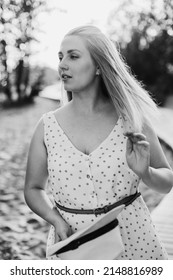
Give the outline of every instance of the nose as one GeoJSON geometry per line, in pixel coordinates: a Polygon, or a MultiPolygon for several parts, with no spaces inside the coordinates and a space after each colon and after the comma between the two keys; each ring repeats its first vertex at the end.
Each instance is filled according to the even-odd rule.
{"type": "Polygon", "coordinates": [[[67,64],[63,58],[59,63],[59,69],[63,71],[66,70],[70,69],[69,68],[67,64]]]}

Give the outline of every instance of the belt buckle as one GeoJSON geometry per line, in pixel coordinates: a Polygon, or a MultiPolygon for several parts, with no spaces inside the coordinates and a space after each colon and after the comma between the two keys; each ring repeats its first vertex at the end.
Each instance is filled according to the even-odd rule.
{"type": "Polygon", "coordinates": [[[96,216],[100,214],[105,213],[105,214],[109,211],[109,207],[110,206],[106,205],[102,208],[95,208],[93,211],[94,215],[96,216]]]}
{"type": "Polygon", "coordinates": [[[97,208],[93,209],[93,213],[97,218],[97,215],[101,214],[100,211],[101,208],[97,208]]]}

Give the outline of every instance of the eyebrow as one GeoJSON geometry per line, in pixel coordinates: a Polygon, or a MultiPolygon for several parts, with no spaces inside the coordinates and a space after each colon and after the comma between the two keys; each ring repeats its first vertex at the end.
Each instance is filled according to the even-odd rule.
{"type": "MultiPolygon", "coordinates": [[[[72,51],[76,51],[81,52],[77,49],[71,49],[67,51],[68,54],[74,52],[72,51]]],[[[57,53],[60,55],[63,54],[61,51],[57,53]]]]}

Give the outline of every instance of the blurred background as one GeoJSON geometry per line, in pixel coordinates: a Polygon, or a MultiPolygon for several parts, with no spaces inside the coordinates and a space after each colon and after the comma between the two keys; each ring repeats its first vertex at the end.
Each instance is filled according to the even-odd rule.
{"type": "MultiPolygon", "coordinates": [[[[30,141],[35,125],[43,113],[58,108],[61,104],[61,84],[57,73],[58,65],[58,52],[61,41],[66,32],[72,28],[84,24],[93,24],[97,26],[111,38],[132,70],[133,74],[140,80],[158,103],[160,110],[160,116],[158,121],[154,123],[156,131],[170,165],[173,166],[173,0],[145,0],[141,1],[135,0],[48,0],[1,0],[0,5],[0,214],[1,218],[0,229],[0,259],[44,259],[47,236],[49,225],[29,210],[24,201],[23,194],[25,172],[27,155],[30,141]]],[[[141,190],[145,201],[151,212],[157,207],[164,198],[164,196],[153,191],[141,184],[141,190]]]]}

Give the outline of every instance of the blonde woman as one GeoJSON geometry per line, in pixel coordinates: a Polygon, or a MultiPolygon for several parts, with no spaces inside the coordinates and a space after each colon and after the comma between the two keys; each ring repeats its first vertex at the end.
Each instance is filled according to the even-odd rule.
{"type": "MultiPolygon", "coordinates": [[[[37,126],[32,139],[29,152],[26,175],[25,194],[26,202],[33,211],[47,221],[51,226],[48,239],[48,246],[65,239],[75,232],[88,226],[96,221],[100,215],[88,214],[88,210],[103,208],[138,192],[138,186],[141,179],[150,188],[162,193],[167,193],[171,190],[173,183],[173,173],[165,158],[156,135],[149,121],[149,116],[157,114],[157,107],[149,95],[140,84],[130,73],[115,47],[111,42],[96,26],[82,26],[72,30],[63,39],[59,52],[59,73],[66,91],[72,95],[71,101],[55,111],[49,112],[42,117],[37,126]],[[56,203],[52,205],[46,194],[45,188],[48,179],[56,203]]],[[[159,241],[154,229],[149,212],[141,196],[138,195],[134,201],[123,210],[119,216],[119,222],[121,235],[124,245],[124,251],[117,259],[167,259],[167,254],[159,241]]],[[[58,255],[54,255],[51,259],[60,259],[58,255]]]]}

